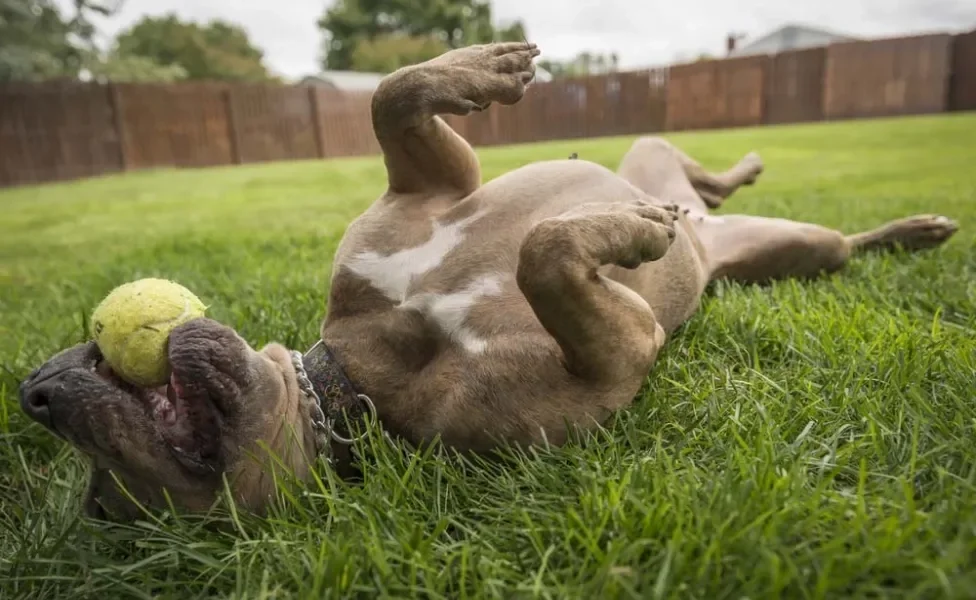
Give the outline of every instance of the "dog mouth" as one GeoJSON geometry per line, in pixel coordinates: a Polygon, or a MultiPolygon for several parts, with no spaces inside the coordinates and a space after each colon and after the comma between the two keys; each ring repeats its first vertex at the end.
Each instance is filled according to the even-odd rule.
{"type": "Polygon", "coordinates": [[[132,384],[119,376],[103,358],[99,356],[93,371],[105,382],[121,392],[143,409],[146,418],[175,459],[185,468],[198,475],[212,474],[218,470],[220,461],[221,424],[224,418],[218,402],[208,393],[205,387],[185,378],[178,369],[174,368],[167,383],[157,387],[143,387],[132,384]]]}

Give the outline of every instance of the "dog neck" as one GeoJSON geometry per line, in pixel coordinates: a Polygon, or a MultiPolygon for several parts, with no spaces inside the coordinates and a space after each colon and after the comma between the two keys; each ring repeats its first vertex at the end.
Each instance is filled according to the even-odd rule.
{"type": "Polygon", "coordinates": [[[372,415],[375,420],[375,408],[368,397],[358,392],[333,352],[325,342],[320,340],[303,355],[293,351],[293,361],[302,392],[310,402],[309,410],[316,440],[316,453],[327,454],[340,476],[348,478],[355,474],[351,447],[359,436],[366,435],[365,425],[372,415]]]}

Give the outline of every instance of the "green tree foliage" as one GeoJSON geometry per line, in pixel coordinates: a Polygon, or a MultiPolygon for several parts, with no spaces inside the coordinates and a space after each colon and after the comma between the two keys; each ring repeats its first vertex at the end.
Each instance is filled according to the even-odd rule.
{"type": "Polygon", "coordinates": [[[608,55],[585,51],[580,53],[574,58],[568,61],[541,60],[538,65],[550,72],[554,78],[577,77],[604,74],[617,71],[619,66],[619,57],[615,52],[608,55]]]}
{"type": "Polygon", "coordinates": [[[188,75],[185,69],[179,64],[161,65],[146,57],[134,55],[122,55],[115,51],[105,54],[93,52],[87,54],[83,62],[84,68],[93,80],[100,82],[150,82],[167,83],[186,79],[188,75]]]}
{"type": "Polygon", "coordinates": [[[525,37],[525,27],[519,20],[503,28],[496,28],[492,19],[490,0],[430,0],[423,2],[412,0],[336,0],[317,22],[325,37],[321,62],[324,69],[353,70],[374,70],[381,65],[386,72],[393,63],[399,66],[432,57],[430,52],[490,41],[515,41],[525,37]],[[404,59],[391,56],[395,51],[404,51],[404,59]],[[366,48],[360,51],[357,58],[357,49],[362,44],[366,48]]]}
{"type": "Polygon", "coordinates": [[[161,17],[146,17],[118,36],[115,51],[119,57],[140,57],[163,67],[178,67],[184,71],[188,79],[201,80],[262,81],[273,79],[263,63],[263,52],[251,43],[247,34],[242,28],[217,19],[205,25],[180,21],[174,13],[161,17]]]}
{"type": "Polygon", "coordinates": [[[448,49],[447,45],[441,40],[432,36],[411,36],[399,34],[384,34],[371,39],[364,39],[359,41],[354,48],[352,56],[352,69],[358,71],[389,73],[401,67],[425,61],[440,55],[448,49]]]}
{"type": "Polygon", "coordinates": [[[66,18],[51,0],[0,0],[0,81],[32,81],[51,78],[75,78],[83,67],[84,55],[94,47],[92,41],[95,29],[91,21],[92,14],[111,15],[120,8],[120,2],[105,3],[94,0],[74,0],[72,6],[74,14],[66,18]]]}

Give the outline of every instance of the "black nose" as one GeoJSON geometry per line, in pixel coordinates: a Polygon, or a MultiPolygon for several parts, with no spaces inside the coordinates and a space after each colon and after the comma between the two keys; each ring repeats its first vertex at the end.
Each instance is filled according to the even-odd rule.
{"type": "Polygon", "coordinates": [[[50,380],[37,383],[32,383],[33,378],[29,378],[20,386],[20,402],[22,410],[31,418],[46,427],[50,428],[52,424],[51,420],[50,401],[53,389],[51,389],[52,383],[50,380]]]}
{"type": "Polygon", "coordinates": [[[87,373],[89,377],[95,377],[92,372],[100,357],[97,347],[94,342],[89,341],[75,345],[54,355],[27,377],[19,386],[20,402],[21,408],[29,417],[57,433],[55,423],[59,419],[58,414],[72,403],[71,385],[77,385],[79,371],[87,373]]]}

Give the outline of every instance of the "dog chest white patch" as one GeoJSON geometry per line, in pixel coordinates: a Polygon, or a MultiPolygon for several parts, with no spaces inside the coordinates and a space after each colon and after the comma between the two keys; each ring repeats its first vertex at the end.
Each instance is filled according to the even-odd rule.
{"type": "Polygon", "coordinates": [[[483,353],[487,348],[487,340],[465,325],[465,321],[472,307],[481,299],[488,296],[496,296],[501,294],[503,276],[498,274],[482,275],[459,291],[447,294],[435,294],[427,293],[415,295],[402,304],[402,308],[420,311],[445,335],[469,352],[475,354],[483,353]]]}
{"type": "Polygon", "coordinates": [[[366,279],[391,300],[398,302],[406,301],[409,284],[417,277],[438,267],[448,253],[463,241],[465,227],[481,217],[479,212],[448,225],[435,225],[431,237],[424,243],[414,247],[405,249],[386,256],[370,251],[362,252],[352,257],[346,266],[358,275],[366,279]]]}

